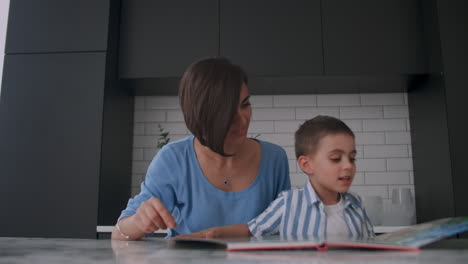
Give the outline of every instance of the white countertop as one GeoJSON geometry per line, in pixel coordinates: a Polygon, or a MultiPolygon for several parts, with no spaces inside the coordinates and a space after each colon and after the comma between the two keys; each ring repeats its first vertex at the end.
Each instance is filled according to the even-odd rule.
{"type": "MultiPolygon", "coordinates": [[[[385,233],[394,232],[406,227],[407,226],[375,226],[374,228],[374,232],[377,233],[385,233]]],[[[97,226],[96,231],[99,233],[111,233],[113,228],[113,226],[97,226]]],[[[153,233],[164,234],[168,233],[167,232],[167,230],[158,230],[153,233]]]]}
{"type": "Polygon", "coordinates": [[[183,247],[170,246],[168,239],[158,238],[146,238],[140,241],[125,241],[85,239],[21,238],[0,238],[0,263],[9,263],[13,264],[26,263],[43,264],[64,263],[68,264],[83,263],[116,263],[133,264],[137,263],[168,264],[188,263],[192,264],[221,263],[243,264],[254,263],[260,264],[265,263],[271,264],[280,263],[318,263],[323,264],[332,263],[361,264],[365,263],[400,264],[422,263],[427,264],[438,264],[445,263],[464,264],[468,263],[468,240],[460,240],[462,247],[454,247],[453,243],[449,245],[451,249],[443,248],[429,248],[416,252],[412,252],[377,250],[350,250],[346,249],[325,251],[305,250],[260,251],[240,252],[227,252],[223,248],[183,247]]]}

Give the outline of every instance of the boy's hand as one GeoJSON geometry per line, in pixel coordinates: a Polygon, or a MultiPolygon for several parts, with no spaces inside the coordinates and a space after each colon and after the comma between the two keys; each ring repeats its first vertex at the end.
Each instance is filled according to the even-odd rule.
{"type": "Polygon", "coordinates": [[[194,233],[175,236],[178,238],[203,238],[208,239],[219,238],[223,237],[222,234],[222,227],[213,227],[215,228],[211,228],[194,233]]]}
{"type": "Polygon", "coordinates": [[[249,228],[246,224],[236,224],[238,225],[233,225],[218,227],[209,228],[195,233],[177,236],[177,238],[203,238],[207,239],[220,238],[225,238],[246,237],[250,237],[251,235],[249,228]]]}

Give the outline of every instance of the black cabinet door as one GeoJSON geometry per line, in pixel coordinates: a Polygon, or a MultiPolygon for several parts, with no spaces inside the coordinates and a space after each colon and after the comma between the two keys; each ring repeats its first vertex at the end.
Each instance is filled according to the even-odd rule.
{"type": "Polygon", "coordinates": [[[285,76],[322,75],[323,69],[320,8],[320,0],[292,0],[288,1],[274,0],[238,0],[234,1],[226,0],[220,0],[220,54],[229,58],[243,67],[250,75],[259,76],[285,76]]]}
{"type": "Polygon", "coordinates": [[[218,0],[174,0],[170,1],[154,0],[122,0],[122,6],[120,40],[120,56],[119,60],[120,76],[121,78],[170,77],[181,76],[186,67],[194,61],[204,57],[210,57],[218,55],[218,0]]]}
{"type": "Polygon", "coordinates": [[[6,45],[6,54],[19,53],[63,52],[83,51],[101,51],[106,50],[107,44],[107,34],[109,11],[109,0],[39,0],[10,0],[9,18],[6,45]]]}
{"type": "Polygon", "coordinates": [[[327,0],[322,2],[323,30],[325,75],[375,74],[414,73],[422,73],[426,71],[422,33],[421,15],[417,0],[356,0],[352,1],[346,0],[327,0]]]}
{"type": "Polygon", "coordinates": [[[83,53],[25,54],[5,56],[5,67],[0,105],[0,199],[3,213],[0,219],[0,236],[59,237],[95,238],[97,221],[99,176],[100,172],[101,129],[105,74],[105,52],[83,53]]]}

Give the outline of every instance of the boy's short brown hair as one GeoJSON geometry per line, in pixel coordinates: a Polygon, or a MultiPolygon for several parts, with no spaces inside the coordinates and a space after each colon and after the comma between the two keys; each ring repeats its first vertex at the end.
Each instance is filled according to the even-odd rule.
{"type": "Polygon", "coordinates": [[[213,151],[224,156],[230,156],[224,152],[224,140],[233,121],[236,114],[239,102],[240,91],[243,83],[247,84],[247,75],[239,66],[231,63],[228,59],[220,57],[199,60],[191,64],[184,73],[180,82],[179,91],[179,99],[185,122],[191,133],[199,140],[201,144],[208,147],[213,151]]]}
{"type": "Polygon", "coordinates": [[[342,121],[336,118],[329,116],[317,116],[304,122],[295,133],[295,148],[296,158],[302,155],[307,155],[314,154],[321,139],[328,135],[332,135],[342,133],[352,136],[354,139],[354,134],[350,128],[342,121]]]}

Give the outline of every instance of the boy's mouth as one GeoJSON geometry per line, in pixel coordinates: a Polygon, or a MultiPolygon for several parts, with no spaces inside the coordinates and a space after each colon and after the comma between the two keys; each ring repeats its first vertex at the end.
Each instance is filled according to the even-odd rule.
{"type": "Polygon", "coordinates": [[[341,176],[343,177],[338,177],[338,180],[346,184],[351,184],[352,180],[352,177],[350,176],[341,176]]]}

